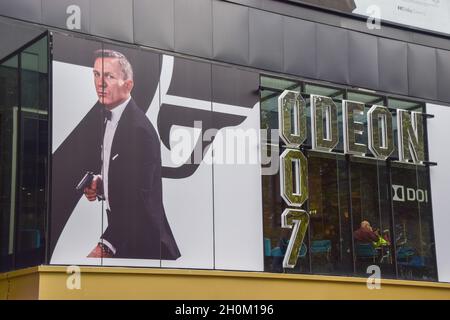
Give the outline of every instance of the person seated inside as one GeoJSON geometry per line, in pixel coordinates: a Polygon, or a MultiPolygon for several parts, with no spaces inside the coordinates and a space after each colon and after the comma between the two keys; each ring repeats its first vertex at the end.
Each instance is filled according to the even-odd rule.
{"type": "Polygon", "coordinates": [[[365,220],[361,222],[360,227],[360,228],[353,232],[354,239],[362,243],[370,243],[377,242],[379,238],[379,236],[372,228],[369,222],[365,220]]]}

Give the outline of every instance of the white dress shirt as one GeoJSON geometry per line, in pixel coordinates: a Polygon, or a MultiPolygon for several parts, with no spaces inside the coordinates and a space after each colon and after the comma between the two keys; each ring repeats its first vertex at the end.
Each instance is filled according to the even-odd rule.
{"type": "MultiPolygon", "coordinates": [[[[101,175],[103,182],[104,193],[105,199],[105,205],[107,210],[110,210],[108,180],[109,167],[111,156],[111,149],[116,129],[119,121],[125,108],[131,99],[130,96],[126,101],[111,110],[111,120],[104,120],[107,121],[103,140],[102,151],[102,168],[101,175]]],[[[103,243],[106,245],[115,253],[115,247],[105,239],[103,239],[103,243]]],[[[120,155],[112,155],[113,160],[120,155]]]]}

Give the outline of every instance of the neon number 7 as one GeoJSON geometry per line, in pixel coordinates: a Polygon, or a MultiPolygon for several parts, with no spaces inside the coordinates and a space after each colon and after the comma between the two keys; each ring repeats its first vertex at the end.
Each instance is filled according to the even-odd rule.
{"type": "Polygon", "coordinates": [[[309,222],[309,214],[303,210],[293,209],[287,208],[283,213],[281,219],[282,228],[289,228],[293,229],[291,235],[290,239],[283,261],[283,268],[294,268],[297,262],[300,252],[301,248],[307,229],[309,222]]]}

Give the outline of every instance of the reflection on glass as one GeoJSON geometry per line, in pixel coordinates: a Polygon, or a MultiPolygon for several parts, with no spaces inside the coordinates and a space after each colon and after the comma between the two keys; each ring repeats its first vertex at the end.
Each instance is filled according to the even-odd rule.
{"type": "Polygon", "coordinates": [[[396,164],[391,171],[394,196],[393,197],[393,205],[396,235],[397,261],[399,273],[399,278],[413,280],[437,280],[435,264],[435,246],[432,226],[431,205],[431,199],[429,195],[429,176],[428,169],[424,167],[396,164]]]}
{"type": "Polygon", "coordinates": [[[47,38],[45,37],[21,52],[21,109],[20,122],[20,174],[18,178],[19,188],[19,204],[17,222],[16,268],[40,264],[44,261],[45,247],[46,183],[48,140],[48,93],[47,38]]]}
{"type": "Polygon", "coordinates": [[[17,171],[16,164],[17,137],[18,96],[18,57],[14,56],[0,65],[0,151],[0,250],[0,272],[12,269],[14,245],[15,206],[16,182],[16,177],[17,171]]]}
{"type": "Polygon", "coordinates": [[[351,231],[350,218],[348,210],[348,196],[347,189],[344,187],[346,183],[346,177],[345,158],[338,155],[310,152],[308,159],[310,176],[309,183],[310,194],[309,207],[313,213],[310,218],[310,226],[311,240],[310,245],[312,273],[321,274],[351,275],[353,271],[351,252],[351,231]]]}
{"type": "Polygon", "coordinates": [[[355,158],[350,162],[352,195],[353,229],[356,273],[361,276],[366,275],[366,270],[369,265],[378,265],[384,278],[390,278],[395,277],[395,266],[393,262],[392,230],[390,221],[391,221],[388,181],[386,162],[369,159],[355,158]]]}
{"type": "MultiPolygon", "coordinates": [[[[428,167],[400,163],[392,159],[384,161],[375,159],[309,150],[305,144],[311,146],[311,94],[329,96],[337,106],[338,127],[339,135],[343,132],[341,108],[344,90],[316,85],[291,83],[276,79],[274,89],[261,91],[261,124],[263,128],[278,128],[278,116],[275,101],[285,87],[296,85],[304,89],[301,93],[306,103],[308,137],[303,146],[308,165],[308,199],[303,208],[310,213],[310,221],[303,244],[298,250],[297,264],[294,269],[283,268],[283,259],[289,245],[291,230],[281,228],[281,214],[287,208],[281,196],[279,171],[262,177],[263,191],[263,204],[265,271],[276,272],[367,276],[367,266],[374,265],[380,266],[382,278],[393,278],[437,281],[437,276],[428,167]]],[[[372,113],[372,129],[376,131],[373,145],[377,143],[379,153],[387,156],[394,145],[393,158],[397,153],[397,116],[394,109],[382,109],[372,113]]],[[[348,91],[347,99],[364,103],[363,113],[356,120],[361,121],[364,128],[368,128],[367,115],[371,107],[376,104],[382,106],[387,100],[389,108],[400,108],[405,110],[422,112],[423,104],[413,102],[389,99],[370,94],[356,93],[348,91]]],[[[368,129],[356,136],[355,143],[368,144],[368,129]]],[[[333,151],[343,151],[341,141],[333,151]]],[[[277,149],[280,155],[286,148],[282,147],[277,149]]],[[[278,138],[274,143],[283,145],[278,138]]],[[[268,86],[271,80],[263,80],[268,86]]]]}

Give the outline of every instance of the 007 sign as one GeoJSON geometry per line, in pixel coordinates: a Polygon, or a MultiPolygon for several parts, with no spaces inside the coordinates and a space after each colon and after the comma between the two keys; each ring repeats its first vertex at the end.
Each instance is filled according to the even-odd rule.
{"type": "MultiPolygon", "coordinates": [[[[280,157],[280,194],[288,207],[283,212],[281,218],[281,227],[293,229],[283,261],[283,268],[294,268],[309,224],[310,213],[301,208],[308,198],[308,162],[300,147],[307,138],[307,125],[306,102],[299,92],[286,90],[278,97],[279,135],[286,148],[280,157]]],[[[344,153],[365,157],[369,150],[373,155],[375,159],[386,160],[394,153],[394,141],[393,118],[390,110],[384,106],[373,105],[367,113],[367,127],[356,119],[364,114],[365,104],[348,100],[342,100],[342,118],[344,143],[344,153]],[[357,138],[362,136],[367,128],[367,145],[359,142],[357,138]]],[[[332,152],[339,142],[338,125],[338,113],[337,106],[331,98],[317,95],[310,95],[311,113],[311,144],[313,150],[324,152],[332,152]]],[[[396,108],[397,122],[398,162],[420,165],[425,164],[424,133],[424,114],[417,112],[410,112],[396,108]]]]}

